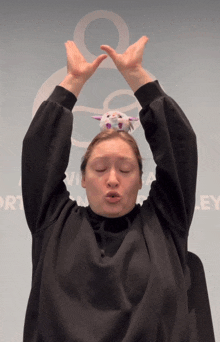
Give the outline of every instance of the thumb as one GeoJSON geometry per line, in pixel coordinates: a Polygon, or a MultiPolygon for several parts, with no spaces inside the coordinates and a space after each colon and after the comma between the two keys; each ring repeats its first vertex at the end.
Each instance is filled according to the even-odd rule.
{"type": "Polygon", "coordinates": [[[93,64],[94,69],[97,69],[102,62],[102,61],[108,57],[108,56],[103,54],[99,56],[93,61],[92,65],[93,64]]]}
{"type": "Polygon", "coordinates": [[[101,45],[100,48],[108,54],[113,60],[115,59],[117,54],[115,50],[109,46],[107,45],[101,45]]]}

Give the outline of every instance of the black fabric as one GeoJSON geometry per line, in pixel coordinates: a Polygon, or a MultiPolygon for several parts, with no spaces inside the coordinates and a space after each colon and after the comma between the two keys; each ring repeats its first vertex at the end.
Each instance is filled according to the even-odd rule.
{"type": "Polygon", "coordinates": [[[89,205],[87,208],[88,219],[94,230],[95,234],[96,240],[101,251],[101,257],[108,256],[112,257],[116,253],[125,237],[135,217],[139,211],[139,207],[137,204],[134,209],[129,213],[119,218],[107,218],[99,215],[93,212],[89,205]]]}
{"type": "Polygon", "coordinates": [[[41,105],[32,122],[24,139],[22,157],[22,186],[25,214],[33,238],[32,255],[33,267],[32,286],[27,308],[24,331],[24,342],[56,342],[61,341],[88,342],[135,342],[139,341],[160,342],[198,342],[195,316],[188,306],[189,271],[187,267],[187,238],[194,211],[197,165],[197,154],[195,134],[187,118],[174,100],[165,94],[156,80],[143,86],[134,94],[143,106],[139,115],[146,139],[150,146],[156,165],[156,180],[152,183],[148,198],[141,205],[137,205],[129,214],[117,219],[104,218],[92,212],[90,207],[81,207],[71,200],[64,182],[70,152],[73,117],[71,110],[76,101],[76,97],[61,87],[56,87],[52,95],[41,105]]]}

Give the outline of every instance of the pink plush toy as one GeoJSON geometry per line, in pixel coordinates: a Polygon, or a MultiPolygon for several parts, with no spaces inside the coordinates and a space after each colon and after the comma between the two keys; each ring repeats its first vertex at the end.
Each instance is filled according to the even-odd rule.
{"type": "Polygon", "coordinates": [[[93,116],[91,117],[97,120],[100,120],[100,125],[101,131],[103,131],[107,129],[114,129],[118,131],[124,131],[129,132],[129,130],[134,129],[133,125],[132,125],[131,121],[138,121],[139,119],[134,117],[130,117],[125,114],[118,111],[110,111],[100,116],[93,116]]]}

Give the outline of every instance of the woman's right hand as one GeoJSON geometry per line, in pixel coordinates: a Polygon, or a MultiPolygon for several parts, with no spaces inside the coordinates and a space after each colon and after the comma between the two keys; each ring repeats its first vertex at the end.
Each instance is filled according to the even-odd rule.
{"type": "Polygon", "coordinates": [[[68,41],[65,43],[67,58],[67,70],[68,74],[70,74],[74,76],[74,78],[81,78],[86,82],[93,74],[104,59],[108,57],[105,53],[97,57],[92,63],[88,63],[77,47],[75,43],[72,41],[68,41]]]}
{"type": "Polygon", "coordinates": [[[66,49],[67,61],[67,75],[64,80],[60,84],[60,85],[73,93],[77,98],[86,81],[92,76],[103,60],[107,58],[107,55],[103,54],[97,57],[92,63],[88,63],[73,41],[67,41],[65,44],[66,49]]]}

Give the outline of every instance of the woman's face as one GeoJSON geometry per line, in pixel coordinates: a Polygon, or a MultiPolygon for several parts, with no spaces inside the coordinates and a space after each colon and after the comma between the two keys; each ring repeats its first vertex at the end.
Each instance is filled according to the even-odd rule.
{"type": "Polygon", "coordinates": [[[89,204],[92,210],[97,214],[105,217],[114,218],[122,216],[130,212],[135,207],[138,191],[142,186],[140,175],[138,162],[133,150],[128,143],[119,138],[115,138],[109,140],[103,141],[97,144],[94,148],[88,161],[85,174],[82,178],[82,187],[86,189],[87,196],[89,204]]]}

